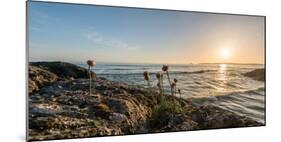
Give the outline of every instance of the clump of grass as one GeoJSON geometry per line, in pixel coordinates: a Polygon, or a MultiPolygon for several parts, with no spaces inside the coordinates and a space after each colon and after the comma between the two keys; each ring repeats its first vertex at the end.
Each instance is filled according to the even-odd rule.
{"type": "Polygon", "coordinates": [[[177,114],[184,114],[186,112],[184,108],[178,103],[180,102],[169,100],[162,100],[159,105],[155,106],[152,110],[152,112],[150,120],[150,125],[154,128],[160,128],[162,126],[166,126],[170,119],[173,119],[174,115],[177,114]]]}
{"type": "MultiPolygon", "coordinates": [[[[158,79],[157,85],[158,91],[161,97],[161,100],[164,98],[161,96],[165,94],[164,90],[163,79],[164,73],[166,73],[168,82],[169,82],[170,87],[171,91],[171,95],[173,96],[177,94],[177,92],[181,95],[180,89],[177,90],[177,83],[178,81],[175,77],[172,82],[170,79],[169,70],[168,72],[169,67],[168,65],[164,65],[162,66],[162,70],[161,72],[157,72],[156,75],[157,81],[158,79]]],[[[151,88],[149,72],[148,71],[144,71],[143,76],[144,76],[144,80],[146,80],[147,84],[148,88],[147,86],[149,94],[153,93],[152,92],[151,88]]]]}
{"type": "Polygon", "coordinates": [[[89,78],[89,95],[91,95],[92,89],[92,78],[91,67],[92,67],[96,66],[96,62],[93,60],[88,60],[87,62],[88,66],[89,78]]]}

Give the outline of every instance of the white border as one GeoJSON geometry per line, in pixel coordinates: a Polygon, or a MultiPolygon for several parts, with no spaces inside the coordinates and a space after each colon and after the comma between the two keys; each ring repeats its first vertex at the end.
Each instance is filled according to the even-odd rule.
{"type": "MultiPolygon", "coordinates": [[[[249,141],[262,142],[271,140],[279,140],[278,134],[280,133],[281,115],[280,111],[281,107],[280,103],[281,97],[279,90],[281,84],[280,56],[281,51],[280,38],[280,28],[281,24],[280,15],[281,11],[279,1],[261,0],[207,0],[56,0],[59,2],[85,3],[106,5],[123,6],[153,8],[199,11],[225,13],[258,15],[263,15],[267,16],[267,58],[267,84],[266,88],[267,102],[267,127],[242,128],[184,132],[153,134],[93,138],[88,138],[72,140],[61,140],[64,141],[87,141],[100,142],[107,141],[111,142],[122,141],[128,142],[149,141],[159,141],[163,142],[180,141],[189,141],[196,142],[207,141],[226,142],[249,141]]],[[[0,81],[1,92],[0,97],[0,141],[6,142],[7,141],[15,142],[20,141],[25,141],[25,59],[25,0],[9,0],[7,1],[2,1],[0,7],[1,26],[0,27],[1,39],[0,66],[1,64],[0,81]]]]}

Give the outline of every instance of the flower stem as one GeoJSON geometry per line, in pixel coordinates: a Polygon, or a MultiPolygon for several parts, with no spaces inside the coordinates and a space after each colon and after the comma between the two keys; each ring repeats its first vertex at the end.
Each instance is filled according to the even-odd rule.
{"type": "Polygon", "coordinates": [[[151,92],[150,81],[148,79],[147,82],[149,94],[151,94],[151,92]]]}
{"type": "Polygon", "coordinates": [[[160,80],[159,78],[159,89],[160,95],[163,95],[162,88],[161,78],[160,80]]]}
{"type": "Polygon", "coordinates": [[[167,76],[171,90],[171,95],[173,95],[173,90],[170,79],[169,74],[168,70],[167,72],[166,70],[167,76]]]}
{"type": "Polygon", "coordinates": [[[89,93],[91,96],[91,91],[92,81],[91,74],[90,65],[88,69],[89,71],[89,93]]]}
{"type": "Polygon", "coordinates": [[[163,76],[161,78],[161,84],[160,82],[161,88],[163,95],[165,94],[164,89],[163,76]]]}
{"type": "Polygon", "coordinates": [[[175,84],[174,95],[176,95],[176,86],[175,84]]]}

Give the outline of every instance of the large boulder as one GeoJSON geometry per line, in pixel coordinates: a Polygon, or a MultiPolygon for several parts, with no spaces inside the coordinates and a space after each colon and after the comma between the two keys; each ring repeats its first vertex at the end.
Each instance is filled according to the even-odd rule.
{"type": "MultiPolygon", "coordinates": [[[[140,103],[139,102],[137,99],[132,96],[128,95],[120,95],[117,97],[105,97],[104,100],[113,112],[123,114],[118,116],[119,117],[123,119],[123,118],[127,117],[129,122],[133,124],[136,123],[138,123],[138,121],[142,121],[146,120],[148,113],[149,108],[148,108],[140,103]]],[[[112,117],[115,118],[117,117],[115,113],[115,116],[112,117]]]]}
{"type": "Polygon", "coordinates": [[[198,129],[205,129],[224,128],[228,128],[252,126],[261,126],[262,124],[251,119],[247,117],[238,115],[236,113],[225,110],[215,106],[207,105],[209,106],[204,106],[194,107],[188,114],[192,119],[193,121],[198,123],[198,129]]]}
{"type": "MultiPolygon", "coordinates": [[[[89,74],[87,69],[80,67],[76,65],[70,63],[62,62],[56,61],[58,62],[32,62],[29,64],[46,70],[51,72],[55,74],[59,77],[63,79],[76,78],[89,78],[89,74]]],[[[92,76],[94,77],[95,75],[92,71],[92,76]]]]}
{"type": "Polygon", "coordinates": [[[57,81],[58,77],[53,73],[43,69],[30,65],[29,68],[29,76],[28,85],[29,93],[31,93],[35,91],[38,91],[39,89],[40,88],[47,85],[50,85],[56,81],[57,81]]]}

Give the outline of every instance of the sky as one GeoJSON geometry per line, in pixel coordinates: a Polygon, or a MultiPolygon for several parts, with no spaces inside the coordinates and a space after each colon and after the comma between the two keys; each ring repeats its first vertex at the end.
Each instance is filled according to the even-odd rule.
{"type": "Polygon", "coordinates": [[[174,11],[112,7],[85,5],[78,5],[54,3],[28,2],[28,21],[29,61],[54,61],[83,62],[89,59],[93,59],[99,62],[143,63],[179,64],[200,63],[253,63],[264,64],[264,17],[203,13],[174,11]]]}

